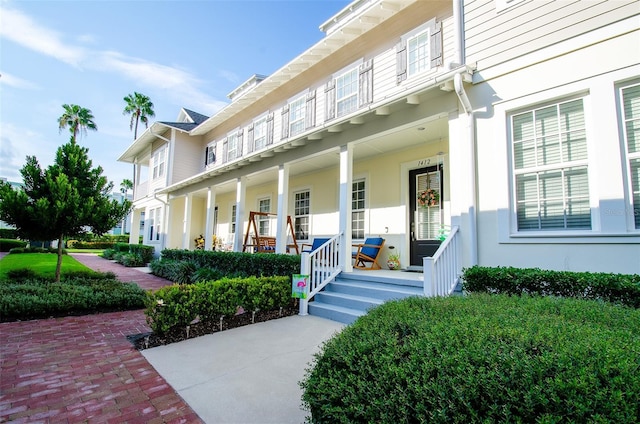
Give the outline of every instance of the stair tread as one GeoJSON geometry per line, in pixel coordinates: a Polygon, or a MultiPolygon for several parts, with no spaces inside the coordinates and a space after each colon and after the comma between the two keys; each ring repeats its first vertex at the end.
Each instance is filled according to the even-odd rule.
{"type": "Polygon", "coordinates": [[[309,307],[312,308],[316,307],[319,308],[332,310],[355,315],[359,316],[364,315],[366,311],[335,305],[318,301],[309,303],[309,307]]]}
{"type": "Polygon", "coordinates": [[[322,296],[337,297],[353,300],[368,302],[378,304],[384,303],[384,300],[378,298],[356,295],[341,293],[329,291],[321,291],[315,296],[324,295],[322,296]]]}
{"type": "Polygon", "coordinates": [[[375,282],[357,281],[347,281],[340,279],[336,279],[329,284],[331,284],[347,286],[366,289],[385,290],[397,292],[410,293],[422,293],[423,289],[420,287],[405,285],[382,283],[375,282]]]}

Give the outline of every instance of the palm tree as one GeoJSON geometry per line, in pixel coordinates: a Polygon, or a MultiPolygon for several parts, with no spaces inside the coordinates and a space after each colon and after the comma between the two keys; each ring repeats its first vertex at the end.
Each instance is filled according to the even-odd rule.
{"type": "Polygon", "coordinates": [[[130,129],[134,131],[134,141],[137,137],[138,125],[139,121],[143,122],[148,129],[148,118],[156,116],[153,110],[154,106],[149,97],[143,94],[134,91],[133,95],[129,94],[123,99],[127,103],[122,115],[131,114],[130,129]]]}
{"type": "Polygon", "coordinates": [[[68,127],[72,135],[71,140],[72,144],[75,144],[78,132],[86,134],[88,130],[97,131],[97,126],[94,121],[94,117],[91,110],[72,104],[63,104],[64,113],[58,118],[59,128],[60,131],[68,127]]]}

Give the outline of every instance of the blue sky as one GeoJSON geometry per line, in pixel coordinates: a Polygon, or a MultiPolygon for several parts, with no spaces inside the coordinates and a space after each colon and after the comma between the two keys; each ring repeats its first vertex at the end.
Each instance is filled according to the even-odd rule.
{"type": "Polygon", "coordinates": [[[95,165],[102,166],[107,177],[118,188],[121,181],[132,176],[132,165],[116,162],[119,156],[133,141],[133,132],[129,130],[130,117],[122,114],[125,104],[122,98],[135,91],[148,95],[154,104],[156,117],[151,120],[173,121],[183,107],[211,116],[228,102],[227,94],[255,73],[269,75],[313,45],[324,36],[318,27],[351,2],[346,0],[285,0],[117,1],[0,1],[0,176],[13,181],[21,181],[19,170],[24,164],[26,155],[35,155],[43,167],[51,164],[57,148],[69,140],[69,131],[58,132],[57,118],[63,113],[62,104],[76,104],[92,110],[98,130],[80,138],[79,143],[89,148],[89,155],[95,165]]]}

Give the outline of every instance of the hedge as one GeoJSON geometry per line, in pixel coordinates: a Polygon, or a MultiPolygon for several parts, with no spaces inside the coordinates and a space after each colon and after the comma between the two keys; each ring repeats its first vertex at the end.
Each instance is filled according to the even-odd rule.
{"type": "Polygon", "coordinates": [[[491,423],[504,422],[547,423],[594,422],[640,423],[640,372],[640,310],[601,302],[566,298],[473,294],[443,298],[416,297],[386,303],[372,310],[325,343],[316,355],[301,384],[304,406],[311,412],[310,423],[491,423]]]}
{"type": "Polygon", "coordinates": [[[85,242],[74,240],[67,240],[67,248],[82,249],[108,249],[113,247],[114,242],[107,241],[85,242]]]}
{"type": "Polygon", "coordinates": [[[227,276],[279,276],[296,274],[300,272],[300,255],[256,253],[181,250],[175,249],[166,249],[161,252],[161,258],[150,263],[150,268],[155,275],[177,282],[196,282],[194,275],[204,268],[209,269],[227,276]],[[189,265],[178,265],[181,263],[189,263],[189,265]]]}
{"type": "Polygon", "coordinates": [[[15,280],[7,281],[0,281],[0,316],[2,321],[8,321],[41,318],[47,318],[51,316],[73,315],[105,311],[139,309],[145,306],[146,292],[133,283],[123,283],[117,280],[112,273],[98,273],[89,271],[73,273],[63,275],[61,283],[54,283],[46,279],[35,278],[31,275],[23,275],[15,280]]]}
{"type": "MultiPolygon", "coordinates": [[[[15,247],[9,250],[9,254],[36,253],[51,253],[56,254],[58,253],[58,249],[54,247],[47,247],[49,248],[41,247],[15,247]]],[[[61,252],[64,256],[68,253],[66,249],[63,248],[61,252]]]]}
{"type": "Polygon", "coordinates": [[[463,290],[468,292],[519,295],[524,294],[547,295],[609,301],[633,307],[640,308],[640,275],[632,275],[605,273],[557,271],[542,270],[537,268],[527,269],[508,267],[485,267],[475,266],[464,270],[463,277],[463,290]]]}
{"type": "Polygon", "coordinates": [[[235,315],[240,308],[248,311],[263,310],[270,310],[292,305],[290,278],[285,276],[272,276],[270,277],[226,278],[194,284],[177,284],[163,287],[156,291],[147,293],[146,308],[145,312],[148,324],[154,332],[161,335],[178,328],[184,328],[198,318],[202,322],[217,322],[221,317],[235,315]]]}
{"type": "Polygon", "coordinates": [[[152,261],[155,248],[151,246],[137,244],[115,243],[112,248],[105,250],[102,255],[105,259],[112,259],[121,264],[128,267],[140,267],[144,266],[152,261]]]}
{"type": "Polygon", "coordinates": [[[9,252],[11,249],[16,248],[25,248],[29,242],[21,240],[11,239],[0,238],[0,252],[9,252]]]}

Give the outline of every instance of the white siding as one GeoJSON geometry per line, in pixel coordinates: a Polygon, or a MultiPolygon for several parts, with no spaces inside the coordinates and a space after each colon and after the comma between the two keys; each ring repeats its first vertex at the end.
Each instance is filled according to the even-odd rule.
{"type": "Polygon", "coordinates": [[[191,137],[187,134],[180,132],[176,132],[176,140],[174,150],[174,158],[171,163],[172,171],[170,185],[190,177],[200,172],[204,169],[204,148],[202,146],[200,137],[191,137]]]}
{"type": "Polygon", "coordinates": [[[467,63],[478,63],[478,69],[481,70],[547,47],[607,25],[629,16],[640,13],[640,3],[636,0],[617,0],[613,1],[601,0],[551,1],[542,0],[521,2],[498,13],[495,0],[467,0],[465,4],[465,40],[467,63]]]}

